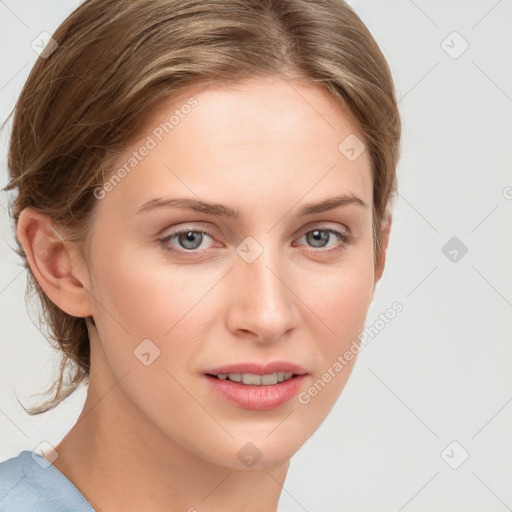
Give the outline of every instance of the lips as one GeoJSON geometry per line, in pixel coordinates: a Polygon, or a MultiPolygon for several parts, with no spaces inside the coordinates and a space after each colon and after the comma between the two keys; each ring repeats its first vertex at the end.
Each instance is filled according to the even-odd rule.
{"type": "Polygon", "coordinates": [[[230,374],[242,374],[267,375],[276,372],[288,372],[294,375],[304,375],[307,373],[304,368],[294,363],[283,361],[272,361],[274,362],[262,363],[253,362],[237,363],[214,368],[203,372],[208,375],[230,374]]]}
{"type": "Polygon", "coordinates": [[[267,363],[239,363],[213,368],[205,372],[205,376],[211,387],[222,398],[233,405],[245,409],[265,411],[279,407],[287,402],[300,391],[307,374],[304,368],[296,364],[283,361],[276,361],[267,363]],[[286,375],[286,380],[268,384],[263,383],[271,374],[286,375]],[[237,383],[230,379],[236,377],[237,383]],[[237,381],[243,376],[242,382],[237,381]]]}

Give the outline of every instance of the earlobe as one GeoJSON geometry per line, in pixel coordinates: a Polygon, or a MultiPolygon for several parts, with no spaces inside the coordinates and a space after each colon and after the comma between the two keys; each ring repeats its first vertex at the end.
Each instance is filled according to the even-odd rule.
{"type": "Polygon", "coordinates": [[[25,208],[20,214],[16,227],[17,238],[22,246],[33,274],[35,278],[48,297],[62,310],[72,316],[79,317],[85,317],[91,315],[89,295],[83,284],[84,279],[77,276],[78,270],[73,264],[71,244],[63,239],[48,217],[37,212],[30,208],[25,208]]]}

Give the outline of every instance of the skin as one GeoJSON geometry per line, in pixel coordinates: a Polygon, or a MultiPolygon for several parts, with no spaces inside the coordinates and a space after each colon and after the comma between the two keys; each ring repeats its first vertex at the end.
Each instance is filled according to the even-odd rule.
{"type": "Polygon", "coordinates": [[[301,390],[307,390],[345,352],[364,327],[365,318],[384,267],[391,217],[384,222],[383,250],[377,267],[373,264],[371,167],[367,150],[351,162],[337,148],[349,134],[359,134],[340,105],[319,86],[297,81],[292,84],[277,78],[257,78],[235,85],[191,87],[185,94],[163,102],[149,117],[139,139],[117,159],[120,167],[155,128],[193,95],[199,103],[129,174],[96,204],[89,265],[70,242],[60,242],[45,217],[27,208],[21,214],[17,232],[35,276],[48,296],[64,311],[78,317],[94,316],[97,328],[90,327],[91,370],[87,401],[76,424],[58,446],[54,465],[73,482],[95,509],[105,511],[275,511],[292,456],[322,423],[339,396],[351,372],[355,358],[305,406],[295,398],[272,411],[253,411],[232,406],[211,390],[202,373],[215,366],[248,361],[286,360],[303,366],[308,374],[301,390]],[[224,204],[240,211],[236,219],[172,208],[159,208],[141,215],[134,212],[145,202],[171,194],[224,204]],[[340,194],[355,194],[369,207],[352,204],[299,218],[301,206],[340,194]],[[210,234],[191,242],[177,237],[166,243],[181,254],[168,251],[158,240],[179,230],[209,230],[210,234]],[[147,367],[133,353],[143,339],[151,339],[161,354],[147,367]],[[241,258],[235,249],[250,235],[264,250],[251,264],[241,258]],[[250,441],[262,456],[250,469],[236,455],[250,441]],[[315,240],[311,231],[328,228],[352,234],[354,243],[346,245],[322,230],[325,239],[315,240]],[[43,241],[52,245],[51,257],[38,258],[37,247],[43,241]]]}

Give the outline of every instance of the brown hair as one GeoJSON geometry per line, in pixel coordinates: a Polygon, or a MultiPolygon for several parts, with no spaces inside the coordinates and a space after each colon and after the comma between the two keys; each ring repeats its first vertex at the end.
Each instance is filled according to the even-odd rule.
{"type": "MultiPolygon", "coordinates": [[[[92,216],[97,199],[92,192],[112,175],[115,157],[138,136],[145,116],[163,99],[201,82],[232,83],[257,76],[276,75],[293,77],[323,86],[340,102],[364,137],[372,165],[374,258],[379,257],[381,237],[380,223],[396,194],[396,166],[399,156],[401,124],[391,74],[385,58],[369,31],[351,7],[340,0],[86,0],[58,28],[52,36],[59,46],[38,58],[15,106],[8,160],[11,181],[4,190],[19,189],[10,207],[16,223],[20,212],[27,206],[47,216],[69,241],[75,241],[83,254],[87,255],[92,216]]],[[[60,377],[52,386],[53,398],[27,412],[37,414],[54,408],[88,378],[90,366],[90,349],[86,319],[67,315],[48,298],[33,275],[17,237],[17,250],[28,272],[27,293],[35,292],[40,301],[49,339],[62,353],[60,377]]]]}

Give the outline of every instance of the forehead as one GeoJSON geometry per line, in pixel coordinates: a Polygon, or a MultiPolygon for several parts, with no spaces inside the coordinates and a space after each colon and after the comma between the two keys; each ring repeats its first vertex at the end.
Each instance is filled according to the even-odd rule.
{"type": "Polygon", "coordinates": [[[163,100],[147,117],[139,139],[120,155],[116,163],[119,167],[128,161],[135,150],[151,144],[151,148],[136,164],[112,195],[136,207],[142,202],[177,191],[204,199],[234,204],[235,198],[250,207],[252,198],[272,196],[276,200],[293,203],[310,190],[309,201],[320,195],[349,192],[355,194],[370,205],[372,196],[371,167],[367,151],[362,151],[355,160],[345,153],[347,141],[359,152],[364,147],[363,138],[339,102],[319,85],[297,81],[287,81],[276,78],[259,78],[229,85],[213,84],[191,87],[177,96],[163,100]]]}
{"type": "MultiPolygon", "coordinates": [[[[172,131],[186,118],[190,128],[200,138],[246,146],[268,145],[272,143],[295,143],[301,139],[308,143],[307,147],[318,145],[325,136],[329,136],[329,144],[344,134],[356,134],[361,141],[364,137],[350,119],[347,111],[336,98],[322,86],[301,80],[283,79],[275,77],[252,78],[235,84],[214,83],[207,85],[196,85],[177,96],[162,100],[147,117],[144,133],[169,119],[169,113],[175,112],[180,117],[174,116],[172,131]],[[192,109],[188,107],[192,97],[197,105],[192,109]]],[[[173,134],[178,137],[180,129],[173,134]]]]}

